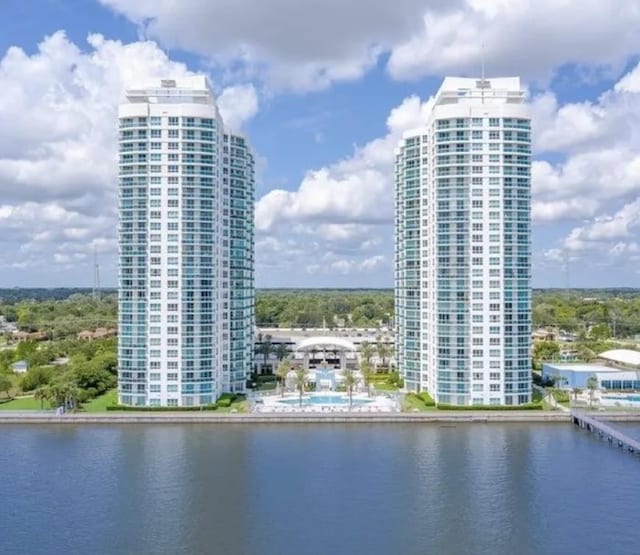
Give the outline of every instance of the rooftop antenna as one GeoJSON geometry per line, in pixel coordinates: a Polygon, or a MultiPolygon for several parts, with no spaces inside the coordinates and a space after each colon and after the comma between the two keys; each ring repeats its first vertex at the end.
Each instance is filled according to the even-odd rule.
{"type": "Polygon", "coordinates": [[[99,300],[100,279],[99,266],[97,259],[97,252],[95,244],[94,247],[94,278],[93,291],[92,296],[94,301],[99,300]]]}
{"type": "Polygon", "coordinates": [[[481,103],[484,104],[484,99],[485,79],[485,61],[484,42],[482,42],[481,45],[481,103]]]}
{"type": "Polygon", "coordinates": [[[563,255],[564,253],[564,264],[565,292],[568,297],[569,295],[570,282],[569,275],[569,255],[567,250],[565,249],[563,255]]]}

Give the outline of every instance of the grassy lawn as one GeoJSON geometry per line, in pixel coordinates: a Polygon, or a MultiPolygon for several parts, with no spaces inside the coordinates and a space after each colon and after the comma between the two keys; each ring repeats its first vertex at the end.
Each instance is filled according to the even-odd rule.
{"type": "Polygon", "coordinates": [[[402,406],[403,412],[413,412],[417,410],[421,412],[430,411],[435,411],[438,409],[434,406],[428,406],[418,397],[413,394],[406,394],[402,406]]]}
{"type": "Polygon", "coordinates": [[[216,413],[220,413],[239,412],[237,413],[247,412],[248,404],[246,400],[243,399],[239,400],[233,401],[230,407],[218,407],[215,411],[216,413]]]}
{"type": "Polygon", "coordinates": [[[392,384],[390,384],[386,382],[373,382],[372,384],[376,390],[383,391],[397,391],[398,387],[392,384]]]}
{"type": "Polygon", "coordinates": [[[7,402],[0,402],[0,410],[41,410],[41,403],[39,400],[35,400],[32,396],[28,397],[17,398],[7,402]]]}
{"type": "Polygon", "coordinates": [[[117,389],[113,389],[106,392],[106,393],[87,402],[83,405],[81,410],[84,412],[106,412],[106,407],[108,406],[117,404],[117,389]]]}

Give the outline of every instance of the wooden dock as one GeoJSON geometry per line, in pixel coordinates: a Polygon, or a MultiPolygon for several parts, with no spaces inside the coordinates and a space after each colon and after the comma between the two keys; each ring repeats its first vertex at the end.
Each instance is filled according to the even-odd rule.
{"type": "Polygon", "coordinates": [[[627,450],[632,453],[640,454],[640,441],[630,437],[623,432],[614,428],[597,418],[593,416],[577,410],[572,410],[571,415],[573,423],[581,428],[586,429],[591,432],[597,433],[600,437],[605,439],[611,444],[615,443],[620,447],[627,450]]]}

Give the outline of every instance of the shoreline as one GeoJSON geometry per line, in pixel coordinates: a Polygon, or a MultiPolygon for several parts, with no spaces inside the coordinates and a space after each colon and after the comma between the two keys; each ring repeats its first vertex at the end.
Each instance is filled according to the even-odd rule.
{"type": "MultiPolygon", "coordinates": [[[[89,424],[263,424],[324,424],[347,423],[353,424],[400,423],[433,424],[444,423],[571,423],[571,416],[569,412],[540,411],[533,413],[529,411],[506,411],[502,413],[492,411],[468,413],[442,411],[438,413],[338,413],[334,414],[318,413],[260,414],[249,413],[225,414],[183,412],[158,412],[142,414],[120,413],[84,413],[62,415],[31,413],[14,413],[0,414],[0,424],[61,424],[66,425],[89,424]]],[[[640,412],[628,413],[595,414],[599,419],[615,422],[640,422],[640,412]]]]}

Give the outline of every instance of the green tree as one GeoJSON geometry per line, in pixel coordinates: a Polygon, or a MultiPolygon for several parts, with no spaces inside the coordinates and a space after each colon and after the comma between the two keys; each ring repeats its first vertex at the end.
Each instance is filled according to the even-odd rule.
{"type": "Polygon", "coordinates": [[[363,359],[360,363],[360,371],[362,375],[363,382],[367,391],[368,396],[370,394],[369,387],[370,382],[373,374],[373,369],[370,363],[363,359]]]}
{"type": "Polygon", "coordinates": [[[276,376],[280,379],[281,387],[281,396],[284,397],[286,382],[287,377],[291,369],[291,366],[288,360],[281,360],[279,364],[276,369],[276,376]]]}
{"type": "Polygon", "coordinates": [[[37,345],[35,341],[21,341],[17,346],[15,350],[14,361],[25,360],[29,360],[31,355],[34,354],[37,349],[37,345]]]}
{"type": "Polygon", "coordinates": [[[587,379],[586,383],[587,387],[589,396],[589,407],[592,408],[595,395],[595,392],[598,388],[598,381],[596,376],[592,376],[587,379]]]}
{"type": "Polygon", "coordinates": [[[387,359],[390,355],[391,351],[387,342],[386,343],[380,335],[377,339],[376,346],[377,354],[383,368],[387,367],[387,359]]]}
{"type": "Polygon", "coordinates": [[[358,380],[354,373],[352,369],[346,369],[343,371],[344,385],[348,393],[349,397],[349,407],[352,408],[353,400],[353,389],[358,384],[358,380]]]}
{"type": "Polygon", "coordinates": [[[299,406],[302,407],[302,400],[305,388],[308,378],[308,370],[303,367],[298,367],[300,368],[295,369],[294,384],[299,392],[299,406]]]}
{"type": "Polygon", "coordinates": [[[256,354],[263,356],[263,368],[267,367],[269,355],[274,352],[274,348],[271,340],[272,336],[268,334],[262,338],[262,340],[256,348],[256,354]]]}
{"type": "Polygon", "coordinates": [[[62,406],[67,410],[73,411],[77,408],[82,393],[79,387],[67,376],[60,376],[48,386],[49,398],[54,401],[56,407],[62,406]]]}
{"type": "Polygon", "coordinates": [[[291,351],[289,347],[284,343],[278,343],[275,348],[275,353],[278,360],[278,361],[282,361],[283,359],[288,358],[291,353],[291,351]]]}
{"type": "Polygon", "coordinates": [[[578,356],[579,359],[588,362],[592,361],[597,356],[595,352],[584,344],[582,344],[577,346],[578,356]]]}
{"type": "Polygon", "coordinates": [[[116,377],[104,367],[100,360],[96,359],[74,364],[69,369],[72,380],[83,393],[82,397],[87,399],[101,395],[116,385],[116,377]]]}
{"type": "Polygon", "coordinates": [[[53,372],[51,368],[43,367],[32,367],[24,374],[20,380],[20,388],[24,391],[31,391],[48,384],[50,382],[53,372]]]}
{"type": "Polygon", "coordinates": [[[572,387],[572,392],[574,400],[574,402],[577,402],[579,396],[582,390],[580,388],[574,387],[573,389],[572,387]]]}
{"type": "Polygon", "coordinates": [[[609,339],[610,335],[611,335],[609,325],[604,323],[598,324],[591,327],[588,334],[590,339],[597,340],[604,340],[609,339]]]}
{"type": "Polygon", "coordinates": [[[12,382],[8,375],[2,374],[0,374],[0,393],[4,393],[6,398],[10,396],[10,391],[12,387],[12,382]]]}
{"type": "Polygon", "coordinates": [[[52,399],[52,394],[49,387],[45,385],[37,388],[34,393],[34,400],[40,400],[40,405],[41,411],[44,407],[44,402],[52,399]]]}
{"type": "Polygon", "coordinates": [[[533,348],[533,356],[534,362],[538,363],[538,364],[544,361],[551,361],[558,357],[560,353],[560,347],[558,343],[554,341],[535,341],[533,348]]]}
{"type": "Polygon", "coordinates": [[[374,346],[370,343],[364,340],[360,345],[360,349],[359,349],[362,360],[369,365],[371,364],[371,360],[373,356],[374,352],[374,346]]]}

